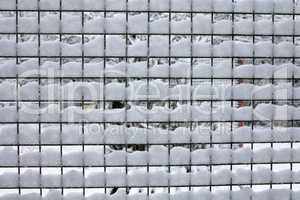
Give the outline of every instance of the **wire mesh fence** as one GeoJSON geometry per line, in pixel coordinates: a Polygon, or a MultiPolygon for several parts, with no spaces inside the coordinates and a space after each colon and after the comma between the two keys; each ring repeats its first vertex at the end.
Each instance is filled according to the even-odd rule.
{"type": "Polygon", "coordinates": [[[35,199],[137,199],[268,199],[299,199],[300,169],[299,145],[300,95],[299,39],[300,35],[299,23],[300,7],[296,0],[96,0],[0,0],[0,165],[0,199],[28,198],[35,199]]]}

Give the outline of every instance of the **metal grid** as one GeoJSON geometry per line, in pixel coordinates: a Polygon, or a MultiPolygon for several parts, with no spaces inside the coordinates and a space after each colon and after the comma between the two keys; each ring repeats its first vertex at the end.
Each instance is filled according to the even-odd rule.
{"type": "MultiPolygon", "coordinates": [[[[171,23],[173,14],[184,14],[190,16],[191,24],[193,24],[193,15],[198,14],[206,14],[211,16],[212,25],[219,15],[223,15],[231,19],[234,24],[237,15],[250,15],[255,23],[257,15],[270,15],[274,24],[276,16],[292,16],[294,21],[298,13],[290,13],[222,12],[178,11],[171,10],[171,1],[169,1],[170,10],[162,11],[150,10],[150,0],[148,0],[148,9],[144,11],[128,10],[128,0],[126,0],[126,10],[106,10],[104,1],[104,10],[62,10],[62,0],[60,0],[60,10],[43,10],[39,8],[35,10],[19,10],[18,5],[18,0],[16,0],[16,8],[12,10],[1,9],[1,12],[9,12],[16,16],[16,32],[9,33],[0,31],[2,36],[15,36],[16,44],[20,43],[23,35],[32,35],[38,37],[38,56],[19,56],[16,49],[16,56],[1,56],[2,59],[15,59],[17,64],[28,58],[37,58],[40,66],[46,60],[57,60],[61,70],[64,63],[75,60],[81,62],[83,74],[79,77],[49,77],[40,75],[29,77],[0,77],[4,80],[10,79],[16,81],[16,93],[17,95],[22,81],[31,80],[38,80],[39,90],[39,100],[22,100],[17,96],[17,100],[1,100],[2,103],[15,103],[18,114],[21,103],[28,102],[38,103],[40,109],[44,103],[58,103],[61,113],[66,104],[75,104],[85,109],[86,104],[93,104],[104,110],[109,109],[116,100],[107,100],[104,95],[103,99],[95,100],[87,100],[83,98],[76,100],[42,100],[40,96],[40,88],[44,81],[51,82],[58,81],[61,88],[65,81],[87,81],[94,80],[105,83],[115,80],[124,82],[127,87],[128,82],[135,79],[145,79],[147,83],[147,90],[149,94],[149,84],[152,79],[163,79],[170,87],[181,82],[189,83],[191,86],[203,80],[210,82],[212,86],[222,81],[229,81],[232,86],[240,82],[260,83],[261,78],[194,78],[192,72],[190,77],[172,77],[169,67],[169,77],[150,77],[149,70],[155,61],[171,64],[182,59],[190,64],[191,71],[197,62],[208,61],[212,65],[220,59],[230,59],[234,69],[241,62],[257,64],[267,62],[274,64],[285,62],[298,63],[298,57],[254,57],[238,57],[232,56],[226,57],[209,56],[171,56],[171,50],[172,36],[189,37],[193,45],[194,36],[209,37],[212,45],[217,39],[228,38],[233,41],[238,40],[242,37],[250,37],[253,43],[260,37],[269,37],[274,44],[277,37],[289,37],[295,45],[298,35],[283,35],[243,34],[203,34],[193,33],[193,25],[189,33],[171,33],[171,23]],[[62,33],[60,24],[60,33],[40,33],[40,27],[37,33],[23,33],[18,30],[19,19],[22,13],[37,13],[38,24],[40,25],[42,14],[48,12],[58,13],[61,22],[64,13],[73,12],[81,15],[82,31],[84,27],[86,12],[102,13],[105,19],[108,13],[121,13],[126,15],[126,31],[122,33],[107,33],[104,26],[104,33],[62,33]],[[55,35],[59,37],[59,42],[63,42],[64,35],[81,37],[81,44],[84,45],[86,36],[102,35],[104,39],[104,56],[86,56],[83,47],[80,56],[63,56],[61,50],[58,56],[40,56],[40,47],[43,35],[55,35]],[[94,59],[103,61],[104,71],[111,60],[118,62],[123,61],[127,63],[141,60],[147,62],[147,77],[107,77],[104,72],[103,76],[88,77],[84,76],[84,68],[86,63],[94,59]],[[126,38],[125,56],[106,56],[106,39],[108,35],[120,35],[126,38]],[[149,51],[150,47],[150,39],[152,35],[167,36],[169,43],[169,56],[151,56],[149,51]],[[133,13],[147,13],[147,33],[128,33],[128,17],[133,13]],[[128,56],[129,36],[146,36],[147,46],[147,56],[128,56]],[[169,33],[150,33],[150,23],[152,14],[168,14],[169,28],[169,33]]],[[[146,144],[126,144],[108,144],[104,143],[94,144],[88,144],[83,139],[82,144],[63,144],[62,135],[60,139],[60,144],[41,144],[41,132],[45,124],[59,125],[61,134],[63,130],[63,126],[67,124],[79,124],[84,136],[86,124],[102,124],[105,130],[107,125],[120,123],[111,121],[85,121],[79,122],[63,121],[60,113],[60,122],[41,122],[39,113],[39,122],[21,122],[18,117],[17,122],[0,122],[2,124],[16,124],[18,136],[20,132],[20,126],[24,124],[34,124],[38,126],[39,137],[38,144],[20,144],[19,137],[17,144],[0,146],[13,146],[17,148],[18,156],[18,166],[0,166],[2,168],[16,168],[19,176],[24,169],[36,168],[42,176],[43,168],[59,168],[62,181],[64,171],[68,168],[79,168],[85,178],[87,168],[100,168],[102,172],[107,172],[109,168],[121,168],[127,174],[130,167],[146,168],[148,174],[153,167],[158,167],[162,165],[129,165],[127,159],[125,165],[108,165],[104,156],[104,164],[91,166],[76,165],[48,166],[41,165],[23,166],[19,163],[21,152],[24,147],[36,147],[41,154],[44,146],[52,146],[60,148],[61,160],[66,146],[77,146],[84,152],[88,146],[103,146],[105,155],[113,145],[128,151],[132,148],[141,148],[148,152],[150,147],[156,145],[165,145],[168,149],[169,156],[173,146],[183,146],[188,148],[192,151],[200,146],[204,148],[212,148],[216,145],[229,145],[230,150],[239,145],[249,145],[253,151],[256,144],[268,144],[272,148],[275,143],[288,143],[292,149],[300,141],[270,142],[247,142],[243,144],[236,142],[213,142],[210,135],[210,142],[195,143],[191,141],[187,143],[172,143],[169,138],[167,143],[149,143],[148,139],[146,144]]],[[[255,187],[261,185],[274,189],[278,184],[280,189],[286,186],[292,190],[300,183],[296,182],[272,183],[273,182],[258,183],[242,184],[234,184],[231,179],[230,184],[213,184],[210,177],[209,185],[192,185],[171,185],[170,181],[167,186],[129,186],[126,182],[125,186],[109,186],[105,183],[103,187],[92,186],[69,187],[64,186],[58,187],[27,187],[21,186],[19,177],[19,186],[10,189],[16,189],[20,195],[27,190],[34,191],[38,190],[41,196],[45,194],[46,189],[60,189],[63,196],[66,189],[73,189],[82,190],[82,194],[86,197],[87,190],[102,188],[104,193],[110,194],[112,188],[125,188],[128,193],[133,188],[144,188],[149,196],[154,188],[166,188],[168,193],[173,193],[175,188],[192,191],[196,188],[208,188],[211,192],[221,187],[227,187],[230,191],[236,190],[237,186],[244,186],[255,187]]],[[[247,125],[253,128],[257,125],[262,124],[271,128],[284,123],[286,127],[298,127],[298,120],[265,120],[248,120],[200,121],[172,121],[169,116],[167,122],[155,121],[148,121],[144,122],[127,120],[127,109],[125,109],[125,122],[120,122],[127,127],[142,126],[148,129],[153,126],[162,127],[170,131],[177,127],[187,127],[192,131],[196,126],[206,124],[212,131],[217,126],[228,126],[231,131],[238,127],[247,125]]],[[[270,102],[275,104],[281,101],[292,105],[298,105],[297,100],[291,99],[269,99],[253,100],[237,99],[221,100],[217,99],[201,100],[195,100],[191,98],[186,100],[153,100],[148,97],[142,100],[125,100],[120,102],[124,108],[128,108],[133,104],[144,104],[149,110],[155,104],[165,104],[170,110],[177,102],[193,105],[199,102],[209,102],[213,112],[216,103],[227,102],[234,108],[238,104],[246,104],[253,107],[260,102],[270,102]]],[[[171,173],[173,167],[185,166],[189,171],[194,166],[207,166],[212,174],[215,166],[229,166],[231,172],[235,166],[242,165],[250,166],[251,172],[256,165],[268,164],[272,171],[275,164],[289,164],[291,171],[298,162],[272,162],[228,163],[214,164],[210,155],[210,164],[193,164],[190,157],[190,164],[179,165],[171,164],[168,160],[167,172],[171,173]]],[[[274,84],[278,81],[291,81],[294,87],[298,82],[298,78],[264,78],[263,81],[274,84]]],[[[193,55],[192,45],[189,52],[193,55]]],[[[4,191],[7,187],[0,188],[4,191]]],[[[193,2],[190,9],[193,10],[193,2]]],[[[105,93],[105,86],[102,91],[105,93]]]]}

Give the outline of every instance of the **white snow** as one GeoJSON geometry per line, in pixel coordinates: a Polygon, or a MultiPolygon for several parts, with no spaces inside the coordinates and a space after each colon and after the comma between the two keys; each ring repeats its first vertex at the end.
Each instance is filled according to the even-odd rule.
{"type": "Polygon", "coordinates": [[[0,186],[3,187],[17,187],[18,185],[18,175],[17,173],[9,172],[5,172],[7,173],[3,172],[5,173],[0,174],[0,186]]]}
{"type": "Polygon", "coordinates": [[[151,36],[150,39],[150,45],[149,49],[151,57],[152,56],[168,56],[169,52],[169,41],[168,37],[158,36],[151,36]]]}
{"type": "Polygon", "coordinates": [[[3,9],[7,9],[11,10],[16,9],[16,2],[15,1],[7,0],[1,0],[0,3],[0,8],[3,9]]]}
{"type": "Polygon", "coordinates": [[[209,15],[204,15],[198,14],[193,17],[193,33],[210,34],[212,31],[211,19],[209,15]]]}
{"type": "Polygon", "coordinates": [[[213,55],[217,57],[229,57],[233,55],[233,51],[232,53],[233,47],[233,42],[231,41],[224,41],[218,44],[215,44],[213,47],[213,55]]]}
{"type": "MultiPolygon", "coordinates": [[[[242,19],[234,23],[234,33],[237,34],[253,34],[254,26],[254,24],[252,20],[246,19],[242,19]]],[[[242,0],[243,2],[248,2],[246,3],[250,2],[251,4],[251,1],[246,0],[242,0]]],[[[239,1],[236,2],[241,2],[241,0],[239,1]]]]}
{"type": "Polygon", "coordinates": [[[233,10],[233,6],[232,1],[222,0],[213,0],[213,7],[215,12],[231,12],[233,10]]]}
{"type": "Polygon", "coordinates": [[[104,186],[105,182],[105,174],[102,172],[95,172],[88,174],[85,180],[85,186],[90,187],[100,187],[104,186]]]}
{"type": "Polygon", "coordinates": [[[19,18],[18,27],[18,31],[24,33],[34,33],[38,32],[38,19],[35,17],[21,17],[19,18]]]}
{"type": "Polygon", "coordinates": [[[237,12],[252,12],[254,8],[254,0],[236,0],[234,3],[234,11],[237,12]]]}
{"type": "MultiPolygon", "coordinates": [[[[121,33],[125,32],[126,28],[126,16],[123,14],[116,14],[110,17],[105,18],[105,31],[108,33],[121,33]]],[[[111,37],[110,35],[109,37],[111,37]]]]}
{"type": "Polygon", "coordinates": [[[109,186],[125,186],[126,184],[126,176],[125,172],[120,171],[116,169],[106,174],[106,185],[109,186]]]}
{"type": "Polygon", "coordinates": [[[12,81],[3,81],[0,85],[0,92],[1,94],[0,99],[3,100],[16,100],[16,90],[17,92],[16,82],[12,81]]]}
{"type": "Polygon", "coordinates": [[[27,170],[23,173],[20,175],[20,186],[23,187],[39,187],[40,183],[40,175],[38,171],[29,169],[30,170],[27,170]]]}
{"type": "MultiPolygon", "coordinates": [[[[56,33],[60,32],[60,22],[59,15],[57,14],[48,14],[42,17],[41,16],[40,25],[40,32],[43,33],[56,33]]],[[[50,2],[54,2],[56,0],[54,0],[50,2]]]]}
{"type": "Polygon", "coordinates": [[[2,138],[0,142],[2,144],[16,144],[17,142],[17,129],[16,125],[4,125],[0,126],[0,138],[2,138]]]}
{"type": "Polygon", "coordinates": [[[34,10],[37,9],[38,5],[38,4],[37,0],[19,0],[18,3],[18,9],[24,10],[26,9],[30,9],[34,10]]]}
{"type": "Polygon", "coordinates": [[[55,10],[59,9],[60,4],[59,0],[50,0],[52,1],[46,0],[40,0],[39,5],[42,10],[55,10]]]}
{"type": "Polygon", "coordinates": [[[260,13],[271,13],[273,10],[273,0],[256,0],[255,3],[255,12],[260,13]]]}
{"type": "Polygon", "coordinates": [[[254,77],[254,71],[255,69],[253,65],[241,65],[239,66],[234,68],[233,76],[236,78],[250,78],[254,77]]]}
{"type": "Polygon", "coordinates": [[[274,23],[274,34],[283,35],[292,35],[294,30],[294,24],[293,20],[285,19],[282,20],[278,22],[274,23]]]}
{"type": "Polygon", "coordinates": [[[0,56],[15,56],[16,54],[16,45],[15,41],[6,39],[1,39],[0,41],[0,45],[2,48],[0,50],[0,56]]]}
{"type": "Polygon", "coordinates": [[[216,21],[213,25],[213,30],[214,34],[231,34],[232,32],[232,22],[229,20],[220,20],[216,21]]]}
{"type": "MultiPolygon", "coordinates": [[[[148,29],[148,24],[147,26],[148,20],[148,16],[145,14],[139,14],[135,15],[129,15],[128,20],[128,32],[133,33],[146,33],[148,29]]],[[[135,0],[137,2],[141,2],[141,0],[135,0]]]]}
{"type": "MultiPolygon", "coordinates": [[[[2,17],[0,20],[0,29],[3,30],[1,31],[5,33],[5,32],[9,33],[10,32],[16,32],[16,18],[14,17],[2,17]]],[[[1,5],[1,1],[0,3],[1,5]]]]}
{"type": "Polygon", "coordinates": [[[70,170],[72,171],[65,172],[63,175],[63,186],[66,187],[82,187],[83,183],[83,179],[82,172],[80,171],[74,170],[70,170]]]}
{"type": "Polygon", "coordinates": [[[258,42],[254,44],[254,53],[255,57],[271,57],[273,54],[273,45],[271,41],[260,41],[262,42],[258,42]]]}
{"type": "Polygon", "coordinates": [[[113,151],[108,154],[105,155],[106,163],[108,165],[125,165],[126,161],[126,159],[127,155],[125,151],[119,150],[121,151],[113,151]]]}
{"type": "Polygon", "coordinates": [[[167,165],[168,163],[168,156],[169,158],[168,152],[168,148],[164,146],[160,146],[156,145],[157,146],[151,146],[149,149],[149,164],[154,165],[167,165]]]}
{"type": "Polygon", "coordinates": [[[170,150],[170,163],[173,164],[177,165],[184,164],[188,164],[190,160],[190,153],[189,149],[188,149],[181,147],[175,147],[170,150]]]}

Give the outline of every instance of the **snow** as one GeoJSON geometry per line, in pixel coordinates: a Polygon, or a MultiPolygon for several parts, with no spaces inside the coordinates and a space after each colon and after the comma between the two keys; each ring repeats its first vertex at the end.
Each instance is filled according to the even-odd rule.
{"type": "Polygon", "coordinates": [[[212,154],[211,159],[212,159],[212,163],[218,164],[225,163],[230,163],[231,161],[231,155],[232,151],[229,149],[222,149],[212,148],[214,149],[210,149],[212,150],[212,154]]]}
{"type": "Polygon", "coordinates": [[[11,172],[8,172],[0,174],[0,186],[3,187],[17,187],[18,185],[18,174],[16,173],[11,172]]]}
{"type": "Polygon", "coordinates": [[[83,163],[83,158],[84,160],[82,152],[73,152],[69,153],[63,154],[62,159],[62,165],[67,166],[81,166],[83,163]]]}
{"type": "Polygon", "coordinates": [[[150,32],[153,33],[168,33],[169,31],[169,23],[168,18],[159,18],[159,19],[152,21],[150,21],[150,32]]]}
{"type": "Polygon", "coordinates": [[[100,187],[104,186],[105,182],[105,174],[102,172],[94,172],[92,173],[91,173],[86,177],[85,182],[85,186],[90,187],[100,187]]]}
{"type": "Polygon", "coordinates": [[[148,178],[147,175],[149,175],[145,173],[144,170],[140,169],[136,169],[138,170],[130,171],[129,172],[127,177],[128,185],[131,186],[147,186],[148,182],[148,178]]]}
{"type": "Polygon", "coordinates": [[[106,185],[109,186],[115,186],[113,187],[120,186],[125,186],[126,184],[126,176],[125,172],[122,172],[116,169],[106,174],[106,185]]]}
{"type": "Polygon", "coordinates": [[[145,165],[147,164],[148,156],[146,152],[142,151],[134,151],[136,152],[128,153],[127,156],[127,161],[128,165],[145,165]]]}
{"type": "Polygon", "coordinates": [[[213,67],[213,77],[216,78],[227,78],[232,76],[232,69],[231,62],[229,61],[223,61],[219,63],[218,63],[214,66],[213,67]]]}
{"type": "Polygon", "coordinates": [[[171,10],[174,11],[190,11],[191,9],[192,0],[171,0],[170,5],[171,3],[171,10]]]}
{"type": "Polygon", "coordinates": [[[0,138],[2,138],[0,142],[0,144],[16,144],[17,142],[17,129],[16,125],[4,125],[0,126],[0,138]]]}
{"type": "Polygon", "coordinates": [[[19,0],[18,3],[18,9],[24,10],[28,9],[35,10],[38,8],[38,4],[37,0],[19,0]]]}
{"type": "Polygon", "coordinates": [[[205,42],[203,42],[199,41],[201,42],[194,41],[193,44],[193,56],[200,56],[207,57],[211,56],[213,50],[211,46],[211,43],[205,42]]]}
{"type": "Polygon", "coordinates": [[[177,41],[172,41],[171,44],[171,56],[180,56],[178,57],[190,56],[191,54],[191,50],[190,52],[191,47],[191,43],[190,39],[181,39],[177,41]]]}
{"type": "MultiPolygon", "coordinates": [[[[28,83],[24,85],[19,88],[19,98],[23,100],[38,100],[39,96],[39,87],[38,82],[34,81],[35,82],[28,82],[28,83]]],[[[11,90],[15,89],[15,87],[14,86],[11,90]]],[[[13,93],[12,94],[13,96],[13,93]]]]}
{"type": "Polygon", "coordinates": [[[291,42],[280,42],[280,43],[274,46],[274,56],[277,57],[292,57],[294,54],[294,44],[291,42]]]}
{"type": "Polygon", "coordinates": [[[210,150],[206,149],[200,149],[196,150],[192,152],[191,153],[191,163],[194,164],[209,164],[210,162],[210,150]]]}
{"type": "Polygon", "coordinates": [[[157,11],[168,11],[169,9],[169,0],[151,0],[150,3],[150,10],[157,11]]]}
{"type": "Polygon", "coordinates": [[[124,0],[106,0],[106,9],[109,10],[125,10],[126,6],[126,1],[124,0]]]}
{"type": "Polygon", "coordinates": [[[213,55],[217,57],[229,57],[233,55],[233,51],[232,53],[233,47],[233,42],[231,41],[224,41],[218,44],[215,44],[213,47],[213,55]]]}
{"type": "Polygon", "coordinates": [[[114,35],[110,35],[106,37],[106,55],[109,56],[124,56],[125,54],[125,46],[126,42],[125,39],[120,36],[114,35]]]}
{"type": "Polygon", "coordinates": [[[204,0],[202,1],[192,0],[193,7],[192,10],[195,11],[203,11],[207,12],[212,11],[213,4],[213,0],[204,0]]]}
{"type": "Polygon", "coordinates": [[[151,146],[149,149],[149,164],[152,165],[167,165],[168,163],[168,148],[164,146],[160,146],[156,145],[157,146],[151,146]]]}
{"type": "Polygon", "coordinates": [[[294,8],[294,1],[292,0],[274,0],[274,12],[281,13],[292,13],[294,8]]]}
{"type": "Polygon", "coordinates": [[[60,4],[59,0],[50,0],[52,1],[46,0],[40,0],[40,9],[45,10],[58,10],[60,5],[58,4],[60,4]]]}
{"type": "Polygon", "coordinates": [[[240,169],[235,170],[233,174],[232,175],[232,183],[235,184],[243,184],[250,183],[251,181],[251,171],[246,169],[238,168],[240,169]]]}
{"type": "MultiPolygon", "coordinates": [[[[10,32],[16,32],[16,18],[14,17],[2,17],[0,20],[0,29],[3,30],[1,31],[5,33],[5,32],[9,33],[10,32]]],[[[0,5],[1,7],[1,3],[0,1],[0,5]]]]}
{"type": "Polygon", "coordinates": [[[128,56],[147,56],[147,41],[145,41],[137,39],[137,41],[136,39],[134,43],[133,41],[133,44],[128,46],[128,56]]]}
{"type": "Polygon", "coordinates": [[[244,126],[245,127],[240,127],[233,130],[232,133],[232,140],[235,142],[244,142],[251,141],[252,129],[250,127],[244,126]]]}
{"type": "MultiPolygon", "coordinates": [[[[60,32],[60,22],[59,15],[55,14],[48,14],[42,17],[41,16],[40,25],[40,32],[43,33],[56,33],[60,32]]],[[[53,1],[50,2],[54,2],[54,0],[53,1]]]]}
{"type": "Polygon", "coordinates": [[[5,106],[0,108],[0,122],[15,122],[17,119],[16,111],[16,106],[5,106]]]}
{"type": "Polygon", "coordinates": [[[170,182],[169,180],[170,185],[174,186],[179,185],[179,186],[184,185],[188,185],[189,183],[189,178],[190,178],[189,174],[184,171],[186,170],[182,170],[179,169],[172,171],[169,176],[170,182]]]}
{"type": "Polygon", "coordinates": [[[19,143],[24,144],[38,144],[39,142],[39,133],[38,126],[36,126],[28,124],[29,125],[23,125],[19,126],[19,143]]]}
{"type": "Polygon", "coordinates": [[[262,42],[258,42],[254,44],[254,56],[257,57],[272,57],[273,53],[273,45],[271,41],[260,41],[262,42]]]}
{"type": "Polygon", "coordinates": [[[40,45],[40,55],[43,56],[59,56],[60,48],[60,42],[57,40],[53,41],[42,41],[40,45]]]}
{"type": "Polygon", "coordinates": [[[62,9],[71,10],[78,10],[82,9],[82,0],[62,0],[62,9]]]}
{"type": "Polygon", "coordinates": [[[82,172],[76,170],[73,170],[69,171],[63,174],[63,186],[66,187],[82,187],[83,183],[83,179],[82,172]]]}
{"type": "MultiPolygon", "coordinates": [[[[105,18],[105,31],[108,33],[122,33],[126,31],[126,15],[122,14],[116,14],[110,17],[105,18]]],[[[111,37],[113,36],[108,36],[111,37]]]]}
{"type": "Polygon", "coordinates": [[[64,41],[61,45],[61,55],[64,56],[81,56],[82,54],[81,45],[82,47],[81,43],[76,43],[72,44],[64,43],[64,41]]]}
{"type": "Polygon", "coordinates": [[[268,19],[261,19],[263,20],[259,20],[255,22],[255,34],[271,35],[273,32],[273,24],[272,20],[268,19]]]}
{"type": "Polygon", "coordinates": [[[150,170],[149,175],[149,186],[167,186],[168,184],[169,174],[167,172],[160,170],[156,170],[158,171],[153,171],[151,172],[150,170]]]}
{"type": "Polygon", "coordinates": [[[16,77],[17,71],[16,67],[16,63],[15,60],[6,60],[6,61],[0,64],[0,76],[3,77],[16,77]]]}
{"type": "Polygon", "coordinates": [[[87,56],[103,56],[104,54],[104,38],[102,36],[98,36],[90,40],[86,43],[84,45],[84,55],[87,56]]]}
{"type": "Polygon", "coordinates": [[[16,45],[15,41],[6,39],[1,39],[0,41],[0,45],[2,48],[0,50],[0,56],[15,56],[16,54],[16,45]]]}
{"type": "MultiPolygon", "coordinates": [[[[234,33],[237,34],[253,34],[254,28],[254,24],[252,20],[246,19],[242,19],[234,23],[234,33]]],[[[251,4],[251,1],[246,0],[242,0],[243,1],[248,3],[249,1],[251,4]]],[[[239,1],[238,2],[242,1],[241,0],[239,1]]]]}
{"type": "Polygon", "coordinates": [[[170,150],[170,163],[172,164],[179,165],[184,164],[188,164],[190,161],[190,151],[188,149],[181,147],[175,147],[170,150]]]}
{"type": "Polygon", "coordinates": [[[228,184],[230,183],[231,175],[232,175],[230,170],[228,169],[223,169],[221,170],[220,170],[216,172],[211,175],[211,181],[213,185],[221,185],[228,184]]]}
{"type": "Polygon", "coordinates": [[[16,100],[16,92],[17,86],[16,88],[16,83],[12,81],[3,81],[0,85],[0,92],[1,94],[0,99],[3,100],[16,100]]]}
{"type": "Polygon", "coordinates": [[[151,36],[150,39],[150,49],[149,49],[151,57],[152,56],[168,56],[169,52],[169,42],[168,37],[158,36],[151,36]]]}
{"type": "Polygon", "coordinates": [[[231,34],[232,32],[232,21],[228,20],[220,20],[216,21],[213,25],[213,30],[214,34],[231,34]]]}
{"type": "Polygon", "coordinates": [[[38,32],[38,21],[36,17],[21,17],[19,18],[18,27],[18,31],[24,33],[34,33],[38,32]]]}
{"type": "Polygon", "coordinates": [[[271,141],[272,135],[272,130],[270,128],[264,127],[266,128],[262,127],[258,127],[254,129],[253,130],[253,139],[255,142],[270,141],[271,141]]]}
{"type": "Polygon", "coordinates": [[[254,71],[255,69],[253,65],[241,65],[239,66],[234,68],[233,75],[236,78],[250,78],[254,77],[254,71]]]}
{"type": "Polygon", "coordinates": [[[85,10],[100,10],[104,9],[104,2],[96,0],[83,0],[83,5],[85,10]]]}
{"type": "MultiPolygon", "coordinates": [[[[135,15],[129,15],[128,20],[128,32],[133,33],[146,33],[148,29],[148,24],[147,26],[148,20],[148,16],[145,14],[139,14],[135,15]],[[138,23],[138,27],[137,25],[138,23]]],[[[141,2],[141,0],[134,0],[136,1],[141,2]]],[[[129,4],[130,6],[130,3],[129,4]]]]}
{"type": "Polygon", "coordinates": [[[7,0],[1,0],[0,3],[0,8],[2,9],[6,9],[11,10],[16,9],[16,3],[15,1],[7,0]]]}
{"type": "Polygon", "coordinates": [[[128,0],[128,9],[131,10],[138,11],[142,11],[140,10],[146,11],[148,7],[148,1],[146,0],[128,0]]]}
{"type": "Polygon", "coordinates": [[[274,34],[283,35],[292,35],[294,30],[294,24],[293,20],[283,19],[284,20],[275,23],[274,26],[274,34]]]}
{"type": "Polygon", "coordinates": [[[271,162],[271,160],[273,152],[271,148],[266,148],[258,150],[257,150],[253,152],[253,162],[256,163],[267,163],[271,162]]]}
{"type": "Polygon", "coordinates": [[[254,183],[267,183],[271,181],[271,177],[272,175],[271,170],[266,168],[259,167],[253,171],[252,179],[254,183]]]}
{"type": "Polygon", "coordinates": [[[254,0],[236,0],[234,3],[234,11],[237,12],[252,12],[254,8],[254,0]]]}
{"type": "Polygon", "coordinates": [[[44,150],[46,151],[42,151],[41,156],[41,165],[44,166],[59,166],[60,164],[61,159],[61,155],[59,151],[51,150],[44,150]]]}
{"type": "Polygon", "coordinates": [[[193,17],[193,33],[208,34],[210,34],[212,32],[211,19],[209,15],[202,15],[198,14],[193,17]]]}
{"type": "Polygon", "coordinates": [[[100,33],[104,32],[104,18],[102,16],[99,16],[95,17],[89,20],[84,23],[84,32],[87,33],[100,33]]]}
{"type": "Polygon", "coordinates": [[[126,159],[127,155],[125,151],[119,150],[121,151],[114,151],[110,153],[105,155],[105,160],[107,165],[125,165],[126,161],[126,159]]]}
{"type": "Polygon", "coordinates": [[[36,151],[34,151],[32,152],[24,153],[20,155],[20,165],[23,166],[38,166],[40,163],[40,153],[36,151]]]}
{"type": "MultiPolygon", "coordinates": [[[[41,178],[41,185],[45,187],[60,187],[61,185],[61,179],[59,175],[53,174],[44,174],[41,178]]],[[[51,194],[51,196],[53,195],[55,194],[51,194]]],[[[50,199],[52,200],[52,198],[50,199]]]]}
{"type": "Polygon", "coordinates": [[[235,41],[234,44],[233,48],[234,52],[234,56],[239,57],[249,57],[253,56],[253,45],[252,43],[244,42],[235,41]]]}
{"type": "Polygon", "coordinates": [[[171,25],[171,33],[190,33],[191,31],[191,20],[189,19],[186,19],[178,21],[172,20],[171,25]]]}
{"type": "Polygon", "coordinates": [[[256,0],[255,3],[255,12],[260,13],[271,13],[273,10],[273,0],[256,0]]]}
{"type": "Polygon", "coordinates": [[[215,12],[231,12],[233,8],[233,6],[232,1],[222,0],[213,0],[213,7],[215,12]]]}
{"type": "Polygon", "coordinates": [[[235,163],[251,163],[252,151],[250,148],[240,148],[236,150],[235,150],[232,155],[232,162],[235,163]]]}
{"type": "Polygon", "coordinates": [[[29,169],[31,170],[26,170],[25,172],[20,175],[20,186],[23,187],[39,187],[40,183],[40,175],[38,171],[34,170],[33,170],[29,169]]]}

